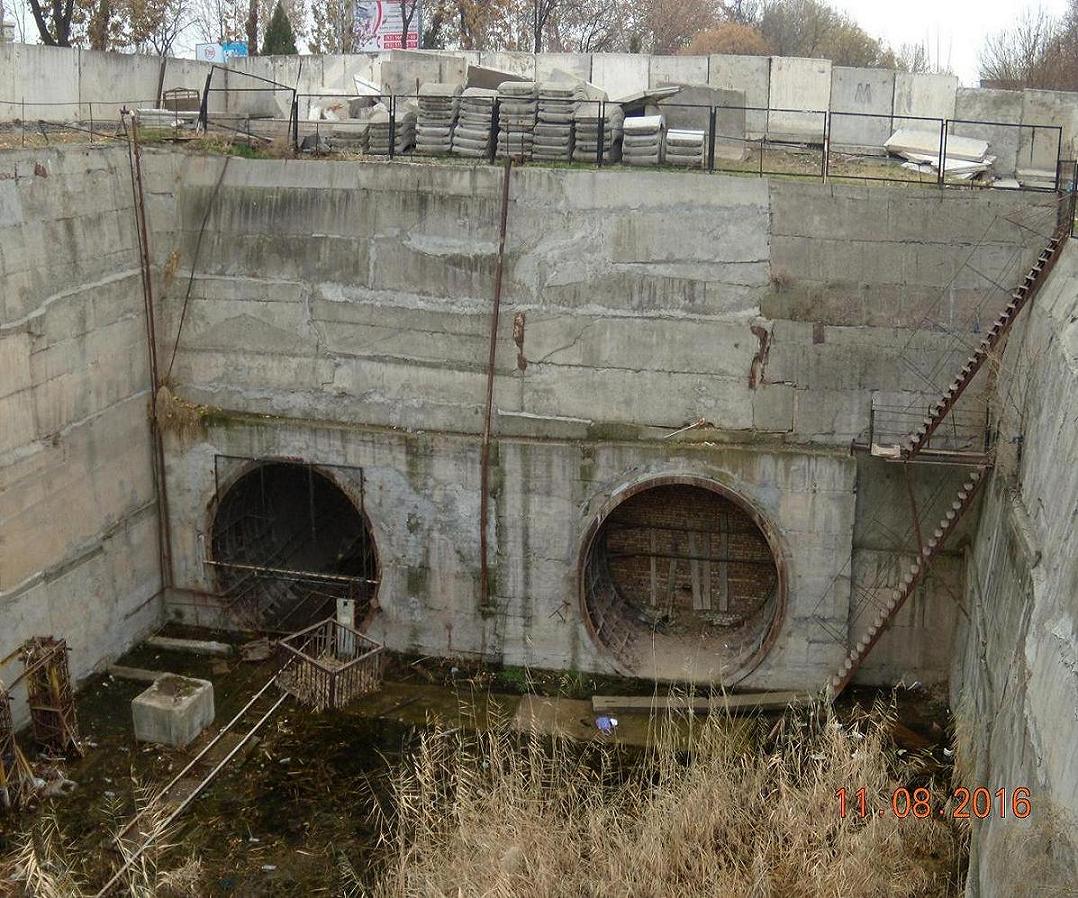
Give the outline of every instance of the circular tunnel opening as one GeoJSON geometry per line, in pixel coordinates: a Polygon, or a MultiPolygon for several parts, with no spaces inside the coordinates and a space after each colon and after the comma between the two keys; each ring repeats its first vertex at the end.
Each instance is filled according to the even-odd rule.
{"type": "Polygon", "coordinates": [[[229,619],[239,627],[271,631],[296,631],[335,614],[338,600],[353,600],[356,622],[364,621],[377,591],[379,568],[372,532],[364,512],[335,481],[311,465],[292,462],[265,462],[240,475],[218,499],[212,523],[212,556],[222,600],[229,619]]]}
{"type": "Polygon", "coordinates": [[[639,487],[604,515],[593,528],[582,570],[582,598],[593,637],[612,653],[626,674],[657,679],[733,684],[753,670],[768,652],[785,604],[785,573],[765,522],[750,507],[714,484],[666,482],[639,487]]]}

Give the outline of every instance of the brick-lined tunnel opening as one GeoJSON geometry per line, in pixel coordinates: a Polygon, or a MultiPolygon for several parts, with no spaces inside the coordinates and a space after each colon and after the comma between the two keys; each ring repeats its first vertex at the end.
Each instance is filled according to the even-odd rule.
{"type": "Polygon", "coordinates": [[[379,566],[372,532],[364,510],[333,480],[313,466],[294,462],[265,462],[246,471],[219,496],[212,522],[212,555],[223,605],[232,621],[245,627],[273,631],[295,631],[334,614],[339,599],[353,599],[357,623],[364,619],[377,589],[379,566]]]}
{"type": "Polygon", "coordinates": [[[702,677],[730,682],[747,674],[764,655],[784,604],[785,575],[771,540],[754,512],[725,491],[691,483],[660,483],[635,492],[606,514],[592,536],[583,568],[584,607],[593,634],[614,656],[627,673],[670,679],[702,677]]]}

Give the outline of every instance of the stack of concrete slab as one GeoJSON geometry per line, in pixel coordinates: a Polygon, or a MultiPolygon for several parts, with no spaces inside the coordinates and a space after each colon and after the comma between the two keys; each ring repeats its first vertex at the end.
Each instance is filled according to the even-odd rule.
{"type": "Polygon", "coordinates": [[[581,102],[574,115],[575,134],[573,156],[574,161],[596,162],[598,157],[598,147],[600,128],[602,129],[603,143],[602,162],[616,162],[622,159],[623,124],[625,117],[621,106],[615,103],[581,102]]]}
{"type": "Polygon", "coordinates": [[[416,152],[425,155],[442,155],[449,154],[452,148],[453,133],[458,117],[461,85],[452,83],[429,83],[421,85],[419,92],[416,131],[416,152]]]}
{"type": "Polygon", "coordinates": [[[365,154],[369,149],[369,132],[370,126],[368,121],[357,121],[347,120],[332,124],[332,131],[327,138],[327,143],[332,150],[365,154]]]}
{"type": "Polygon", "coordinates": [[[943,145],[939,133],[917,131],[912,129],[899,129],[883,144],[889,153],[905,159],[902,167],[923,174],[938,175],[940,167],[940,150],[944,151],[943,167],[945,178],[956,180],[970,180],[988,172],[998,157],[989,154],[989,142],[980,139],[950,135],[946,135],[943,145]]]}
{"type": "Polygon", "coordinates": [[[497,90],[478,87],[469,87],[464,89],[461,96],[456,126],[453,133],[452,144],[452,154],[479,159],[489,154],[493,133],[493,113],[498,94],[497,90]]]}
{"type": "Polygon", "coordinates": [[[662,160],[665,123],[663,115],[647,115],[626,118],[623,124],[623,161],[631,165],[658,165],[662,160]]]}
{"type": "Polygon", "coordinates": [[[553,81],[542,83],[539,89],[537,123],[535,127],[533,157],[545,161],[572,161],[574,134],[574,115],[584,94],[581,87],[572,83],[553,81]]]}
{"type": "Polygon", "coordinates": [[[706,134],[703,130],[681,129],[668,129],[665,136],[665,163],[690,167],[704,167],[706,155],[706,134]]]}
{"type": "MultiPolygon", "coordinates": [[[[397,111],[393,125],[394,154],[403,154],[415,146],[417,109],[410,104],[401,104],[397,111]]],[[[373,155],[389,155],[391,122],[388,110],[381,109],[372,112],[369,122],[369,153],[373,155]]]]}
{"type": "Polygon", "coordinates": [[[502,82],[498,89],[499,105],[499,128],[497,150],[499,156],[511,156],[531,159],[534,143],[534,132],[537,121],[538,105],[538,85],[533,81],[520,82],[516,81],[502,82]]]}

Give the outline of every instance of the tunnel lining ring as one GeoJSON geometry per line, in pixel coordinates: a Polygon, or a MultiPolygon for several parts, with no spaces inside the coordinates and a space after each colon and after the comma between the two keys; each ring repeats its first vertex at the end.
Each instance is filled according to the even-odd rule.
{"type": "Polygon", "coordinates": [[[592,519],[581,541],[578,568],[578,602],[589,635],[622,674],[668,680],[689,679],[719,681],[729,686],[745,678],[760,664],[773,646],[786,611],[788,575],[781,541],[775,527],[748,499],[718,481],[690,474],[667,474],[639,480],[614,491],[592,519]],[[715,577],[721,578],[720,604],[715,604],[715,577]],[[714,521],[725,515],[726,523],[714,521]]]}
{"type": "Polygon", "coordinates": [[[208,507],[209,549],[207,563],[212,565],[223,609],[231,625],[270,632],[291,632],[335,614],[339,599],[351,599],[354,603],[356,626],[364,628],[377,606],[380,566],[372,526],[365,509],[362,469],[347,469],[360,475],[358,503],[351,489],[351,478],[339,478],[328,467],[294,459],[215,457],[216,492],[208,507]],[[229,477],[221,477],[220,459],[240,463],[229,477]]]}

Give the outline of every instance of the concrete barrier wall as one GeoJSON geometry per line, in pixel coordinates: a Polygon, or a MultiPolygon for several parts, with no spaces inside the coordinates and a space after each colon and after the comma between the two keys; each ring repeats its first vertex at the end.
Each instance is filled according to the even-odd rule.
{"type": "Polygon", "coordinates": [[[751,138],[758,138],[767,131],[767,112],[770,95],[770,57],[713,55],[709,59],[708,85],[723,89],[740,91],[744,94],[746,107],[752,107],[746,111],[746,123],[747,135],[751,138]]]}
{"type": "Polygon", "coordinates": [[[830,139],[833,148],[881,148],[893,131],[892,122],[895,94],[895,72],[884,69],[836,67],[832,71],[831,93],[829,98],[831,114],[830,139]]]}
{"type": "MultiPolygon", "coordinates": [[[[160,620],[157,520],[148,419],[149,381],[142,294],[127,148],[80,147],[2,152],[4,179],[0,180],[0,441],[0,532],[3,536],[0,576],[0,658],[31,636],[52,635],[68,640],[74,676],[81,678],[120,653],[160,620]]],[[[0,668],[0,680],[11,682],[19,665],[0,668]]],[[[26,721],[26,705],[19,700],[15,706],[17,720],[26,721]]]]}
{"type": "MultiPolygon", "coordinates": [[[[899,126],[938,133],[940,119],[975,119],[1003,123],[995,126],[956,125],[952,133],[987,139],[998,158],[996,172],[1008,176],[1017,170],[1053,171],[1058,140],[1050,125],[1063,125],[1062,156],[1078,155],[1078,94],[1029,90],[1023,92],[959,88],[956,77],[831,66],[827,60],[717,55],[698,57],[601,54],[452,51],[389,51],[373,53],[294,57],[258,57],[231,60],[229,69],[237,75],[215,77],[214,86],[231,90],[210,95],[213,112],[288,117],[290,92],[254,89],[258,83],[238,73],[251,73],[296,88],[304,94],[353,92],[356,74],[388,93],[411,94],[424,81],[462,81],[470,63],[543,80],[560,71],[587,79],[607,91],[613,99],[666,83],[703,84],[744,93],[745,105],[762,109],[830,110],[832,143],[837,147],[882,152],[885,139],[899,126]],[[869,113],[870,118],[842,113],[869,113]]],[[[144,101],[156,95],[159,62],[156,58],[15,44],[0,44],[0,99],[10,103],[0,109],[0,120],[20,117],[26,99],[25,118],[60,121],[89,116],[114,117],[122,102],[144,101]]],[[[822,140],[823,118],[819,115],[748,110],[746,114],[747,136],[815,142],[822,140]]],[[[198,61],[169,59],[164,88],[181,86],[202,90],[210,65],[198,61]]]]}
{"type": "Polygon", "coordinates": [[[832,65],[829,60],[782,57],[771,57],[769,106],[770,110],[812,110],[808,112],[768,112],[768,133],[772,138],[799,141],[822,142],[826,127],[826,112],[830,107],[832,65]]]}
{"type": "Polygon", "coordinates": [[[705,56],[652,56],[650,60],[648,86],[653,88],[668,84],[687,84],[702,85],[708,83],[709,67],[709,59],[705,56]]]}
{"type": "Polygon", "coordinates": [[[977,138],[988,142],[990,154],[996,156],[995,170],[1000,173],[1014,173],[1017,161],[1023,109],[1023,97],[1021,92],[989,89],[975,89],[959,88],[956,95],[955,120],[962,121],[951,126],[951,133],[961,136],[977,138]],[[994,124],[973,124],[969,121],[989,122],[994,124]]]}

